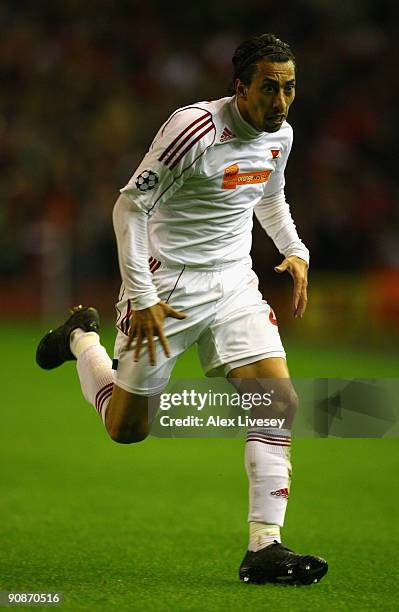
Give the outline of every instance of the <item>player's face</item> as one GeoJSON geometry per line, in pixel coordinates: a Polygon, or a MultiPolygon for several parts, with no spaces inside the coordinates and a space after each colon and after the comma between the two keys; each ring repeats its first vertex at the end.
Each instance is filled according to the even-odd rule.
{"type": "Polygon", "coordinates": [[[237,78],[236,89],[239,109],[244,118],[256,129],[267,132],[275,132],[279,130],[283,122],[287,118],[289,109],[295,97],[295,67],[292,61],[282,62],[271,62],[262,58],[258,63],[250,85],[246,85],[237,78]]]}

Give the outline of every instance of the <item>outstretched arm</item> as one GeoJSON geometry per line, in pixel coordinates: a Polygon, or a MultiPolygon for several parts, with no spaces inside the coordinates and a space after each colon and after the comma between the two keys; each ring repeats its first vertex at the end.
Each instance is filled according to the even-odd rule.
{"type": "Polygon", "coordinates": [[[137,339],[134,354],[134,361],[138,360],[144,339],[147,339],[150,364],[155,365],[155,355],[154,336],[158,337],[166,356],[170,357],[170,351],[168,343],[163,331],[163,320],[168,316],[181,319],[186,316],[160,300],[152,280],[148,263],[147,214],[138,208],[127,196],[122,194],[116,202],[113,213],[113,222],[117,241],[120,269],[122,278],[133,307],[134,315],[127,344],[129,346],[133,339],[137,339]]]}
{"type": "Polygon", "coordinates": [[[118,247],[119,262],[127,297],[131,300],[134,312],[132,323],[129,332],[129,343],[136,338],[134,359],[138,360],[143,342],[146,338],[151,364],[155,363],[154,337],[157,335],[166,355],[170,354],[168,343],[163,333],[163,320],[168,316],[180,319],[186,316],[159,300],[148,265],[148,233],[147,226],[149,217],[179,189],[187,178],[195,172],[195,165],[215,139],[215,128],[210,111],[197,107],[188,107],[176,110],[161,128],[152,143],[149,150],[125,187],[120,190],[122,194],[115,205],[113,218],[118,247]]]}
{"type": "Polygon", "coordinates": [[[150,307],[160,301],[151,276],[148,263],[148,238],[147,233],[148,215],[135,205],[134,201],[122,193],[116,202],[113,211],[113,223],[117,242],[119,265],[122,278],[127,293],[135,310],[140,310],[150,307]]]}
{"type": "Polygon", "coordinates": [[[302,317],[305,311],[307,302],[307,275],[309,263],[309,251],[299,237],[287,203],[283,189],[275,193],[264,197],[255,207],[255,213],[262,227],[273,241],[279,251],[285,258],[281,264],[274,269],[280,273],[288,271],[294,280],[293,303],[293,313],[295,317],[302,317]]]}

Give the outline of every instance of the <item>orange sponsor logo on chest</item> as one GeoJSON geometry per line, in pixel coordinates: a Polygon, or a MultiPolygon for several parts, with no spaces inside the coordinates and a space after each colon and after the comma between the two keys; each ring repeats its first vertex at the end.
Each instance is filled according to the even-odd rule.
{"type": "Polygon", "coordinates": [[[250,172],[246,172],[240,173],[238,164],[233,164],[225,169],[224,174],[222,186],[223,189],[235,189],[239,185],[262,183],[267,182],[268,179],[271,172],[271,170],[262,170],[250,172]]]}

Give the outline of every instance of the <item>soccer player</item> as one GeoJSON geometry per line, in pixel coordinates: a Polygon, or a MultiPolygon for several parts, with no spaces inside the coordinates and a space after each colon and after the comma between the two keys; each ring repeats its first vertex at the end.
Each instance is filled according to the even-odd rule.
{"type": "Polygon", "coordinates": [[[255,390],[271,379],[279,390],[274,410],[287,419],[285,429],[257,428],[249,430],[244,457],[249,480],[249,546],[239,571],[241,581],[256,583],[310,584],[321,579],[327,571],[327,563],[319,557],[298,555],[281,544],[280,529],[283,525],[290,485],[290,425],[298,401],[290,379],[274,313],[258,290],[258,279],[251,266],[250,252],[253,212],[284,258],[275,271],[289,273],[293,279],[293,316],[302,317],[307,303],[308,250],[299,238],[284,193],[284,173],[292,143],[292,129],[286,119],[295,95],[295,58],[289,46],[270,33],[243,41],[233,55],[235,95],[210,102],[199,102],[176,110],[161,127],[144,159],[122,191],[114,207],[113,219],[123,286],[117,304],[117,332],[113,363],[100,343],[98,312],[93,308],[76,307],[67,321],[42,339],[37,350],[37,363],[48,370],[75,358],[83,395],[98,411],[111,438],[120,443],[141,442],[149,433],[148,403],[163,391],[178,356],[195,342],[206,375],[225,375],[239,387],[255,390]]]}

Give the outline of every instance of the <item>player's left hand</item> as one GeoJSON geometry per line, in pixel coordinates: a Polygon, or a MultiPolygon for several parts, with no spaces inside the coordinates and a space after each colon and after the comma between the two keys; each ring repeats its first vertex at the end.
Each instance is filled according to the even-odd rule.
{"type": "Polygon", "coordinates": [[[308,264],[300,258],[296,256],[291,256],[284,259],[280,265],[275,267],[274,270],[279,273],[286,271],[288,271],[294,280],[293,303],[293,313],[294,317],[302,317],[306,309],[307,301],[307,284],[308,264]]]}

